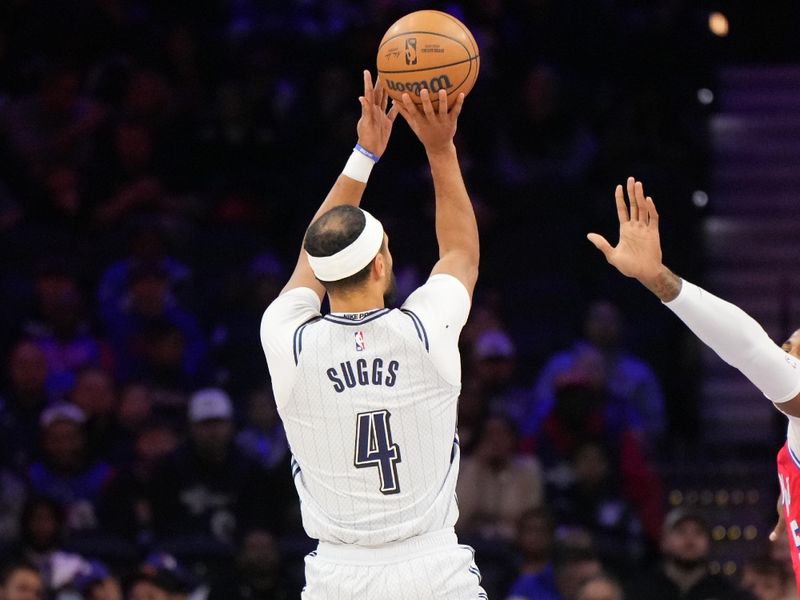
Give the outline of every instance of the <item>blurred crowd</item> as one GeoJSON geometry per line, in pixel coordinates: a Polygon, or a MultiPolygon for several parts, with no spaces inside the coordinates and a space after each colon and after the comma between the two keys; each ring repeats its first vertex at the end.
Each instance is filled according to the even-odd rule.
{"type": "MultiPolygon", "coordinates": [[[[315,546],[302,532],[284,437],[258,338],[260,314],[283,285],[308,220],[341,168],[355,139],[361,69],[373,67],[376,44],[392,20],[423,5],[415,0],[360,2],[356,0],[70,0],[11,0],[0,5],[0,353],[0,600],[59,600],[296,598],[303,581],[303,556],[315,546]]],[[[706,178],[705,113],[695,89],[713,84],[714,47],[695,2],[604,0],[465,0],[432,3],[466,21],[481,47],[481,76],[464,109],[457,145],[482,232],[482,276],[463,341],[464,379],[458,426],[464,458],[458,487],[461,539],[475,547],[490,598],[584,600],[656,598],[653,581],[666,598],[734,597],[739,584],[708,572],[709,530],[701,514],[665,513],[664,485],[653,458],[668,453],[674,438],[695,435],[690,369],[674,351],[680,333],[657,308],[598,265],[582,234],[614,227],[610,190],[629,173],[645,180],[660,199],[672,264],[688,275],[703,268],[694,245],[697,215],[687,198],[706,178]],[[642,582],[630,575],[654,569],[642,582]]],[[[401,297],[423,281],[435,255],[432,192],[422,150],[399,122],[387,153],[372,177],[365,201],[391,230],[401,297]]],[[[783,600],[788,582],[785,559],[773,557],[749,563],[741,582],[761,600],[783,600]]]]}

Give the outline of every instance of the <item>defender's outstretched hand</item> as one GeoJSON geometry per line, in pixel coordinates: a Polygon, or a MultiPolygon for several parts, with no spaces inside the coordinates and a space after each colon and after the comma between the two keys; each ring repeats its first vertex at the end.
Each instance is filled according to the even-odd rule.
{"type": "Polygon", "coordinates": [[[448,109],[448,102],[446,90],[438,90],[438,110],[434,109],[428,89],[422,89],[420,93],[422,104],[422,111],[416,107],[408,94],[404,93],[402,97],[402,103],[395,103],[403,117],[429,153],[447,149],[451,144],[457,128],[457,121],[463,106],[465,97],[463,93],[459,94],[451,109],[448,109]]]}
{"type": "Polygon", "coordinates": [[[663,270],[662,255],[658,226],[658,214],[652,198],[644,196],[643,184],[630,177],[627,182],[628,201],[631,209],[626,205],[622,185],[616,187],[615,198],[620,227],[618,244],[614,247],[601,235],[590,232],[587,237],[604,255],[609,263],[615,267],[624,275],[635,278],[644,283],[652,281],[660,275],[663,270]]]}
{"type": "Polygon", "coordinates": [[[388,94],[383,83],[378,79],[373,87],[371,73],[367,70],[363,71],[364,84],[364,95],[358,98],[362,108],[362,113],[357,125],[358,143],[365,149],[379,157],[384,153],[390,137],[394,121],[398,113],[397,107],[393,106],[387,113],[388,94]]]}

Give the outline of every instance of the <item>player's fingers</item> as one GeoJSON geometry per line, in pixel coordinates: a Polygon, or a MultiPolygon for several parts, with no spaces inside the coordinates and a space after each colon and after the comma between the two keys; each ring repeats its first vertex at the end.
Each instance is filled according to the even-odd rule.
{"type": "Polygon", "coordinates": [[[423,110],[426,116],[430,118],[430,117],[434,116],[434,109],[430,97],[430,95],[427,89],[422,89],[420,93],[420,97],[422,101],[423,110]]]}
{"type": "Polygon", "coordinates": [[[359,96],[358,100],[361,106],[362,112],[362,116],[366,116],[368,113],[368,105],[364,96],[359,96]]]}
{"type": "Polygon", "coordinates": [[[627,207],[625,202],[624,193],[622,185],[618,185],[615,189],[615,201],[618,214],[618,218],[621,225],[622,224],[628,222],[630,218],[627,207]]]}
{"type": "Polygon", "coordinates": [[[460,93],[456,99],[456,100],[451,111],[452,118],[457,120],[460,114],[464,104],[465,97],[465,93],[460,93]]]}
{"type": "Polygon", "coordinates": [[[385,84],[381,80],[380,84],[381,96],[381,102],[380,104],[382,112],[385,113],[388,107],[389,99],[388,91],[385,84]]]}
{"type": "Polygon", "coordinates": [[[628,202],[630,209],[630,221],[639,221],[639,215],[638,206],[636,202],[635,195],[635,180],[632,176],[627,179],[627,186],[628,202]]]}
{"type": "Polygon", "coordinates": [[[364,84],[364,96],[369,104],[373,104],[374,99],[373,96],[373,87],[371,75],[369,70],[364,70],[363,74],[364,84]]]}
{"type": "Polygon", "coordinates": [[[394,122],[401,109],[399,104],[393,101],[391,106],[388,111],[387,116],[390,122],[394,122]]]}
{"type": "Polygon", "coordinates": [[[771,542],[775,542],[779,539],[782,529],[782,524],[778,522],[771,532],[768,537],[771,542]]]}
{"type": "Polygon", "coordinates": [[[417,109],[413,101],[408,93],[403,93],[401,98],[402,102],[401,109],[403,116],[411,123],[417,113],[417,109]]]}
{"type": "Polygon", "coordinates": [[[442,89],[438,91],[439,111],[439,115],[440,119],[444,119],[446,117],[448,110],[448,100],[446,90],[442,89]]]}
{"type": "Polygon", "coordinates": [[[602,252],[606,259],[610,261],[610,255],[613,248],[607,240],[601,235],[594,233],[587,234],[587,238],[596,248],[602,252]]]}
{"type": "Polygon", "coordinates": [[[640,220],[646,224],[648,220],[648,215],[647,206],[643,189],[643,185],[641,181],[637,181],[634,186],[635,199],[640,220]]]}

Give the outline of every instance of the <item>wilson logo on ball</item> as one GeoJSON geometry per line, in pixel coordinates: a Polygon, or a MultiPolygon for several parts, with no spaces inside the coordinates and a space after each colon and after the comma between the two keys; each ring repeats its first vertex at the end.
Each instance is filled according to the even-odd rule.
{"type": "Polygon", "coordinates": [[[447,90],[453,87],[452,83],[447,75],[441,75],[428,80],[408,82],[401,82],[390,79],[386,79],[386,84],[389,89],[401,92],[409,92],[419,96],[422,89],[427,89],[432,93],[436,93],[441,89],[447,90]]]}
{"type": "Polygon", "coordinates": [[[405,40],[405,61],[407,65],[417,65],[417,42],[416,38],[409,38],[405,40]]]}

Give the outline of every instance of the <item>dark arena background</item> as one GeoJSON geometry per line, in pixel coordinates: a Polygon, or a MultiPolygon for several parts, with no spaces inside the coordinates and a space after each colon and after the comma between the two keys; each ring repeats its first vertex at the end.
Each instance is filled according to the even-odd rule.
{"type": "MultiPolygon", "coordinates": [[[[435,8],[456,15],[473,31],[481,52],[481,74],[461,114],[456,144],[481,231],[481,272],[469,321],[462,335],[463,387],[458,411],[462,459],[460,539],[474,547],[489,598],[596,599],[580,579],[606,572],[614,599],[672,598],[664,564],[688,561],[720,591],[713,597],[773,599],[794,598],[787,539],[769,543],[779,489],[774,456],[785,440],[787,422],[746,379],[702,346],[650,292],[614,271],[584,237],[591,230],[617,240],[612,189],[630,175],[642,180],[660,208],[665,263],[676,272],[744,308],[780,343],[800,324],[798,251],[800,159],[800,9],[795,2],[660,0],[491,0],[451,2],[316,0],[4,0],[0,6],[0,545],[0,599],[297,599],[303,584],[303,557],[316,546],[302,531],[285,438],[275,407],[259,336],[260,315],[288,277],[309,219],[340,172],[354,144],[363,68],[375,72],[376,46],[391,22],[414,9],[435,8]],[[686,520],[698,525],[699,553],[691,558],[660,542],[686,520]],[[29,596],[15,588],[21,563],[32,565],[29,596]]],[[[364,203],[390,231],[401,299],[425,279],[436,257],[432,187],[423,149],[400,118],[387,151],[372,175],[364,203]]]]}

